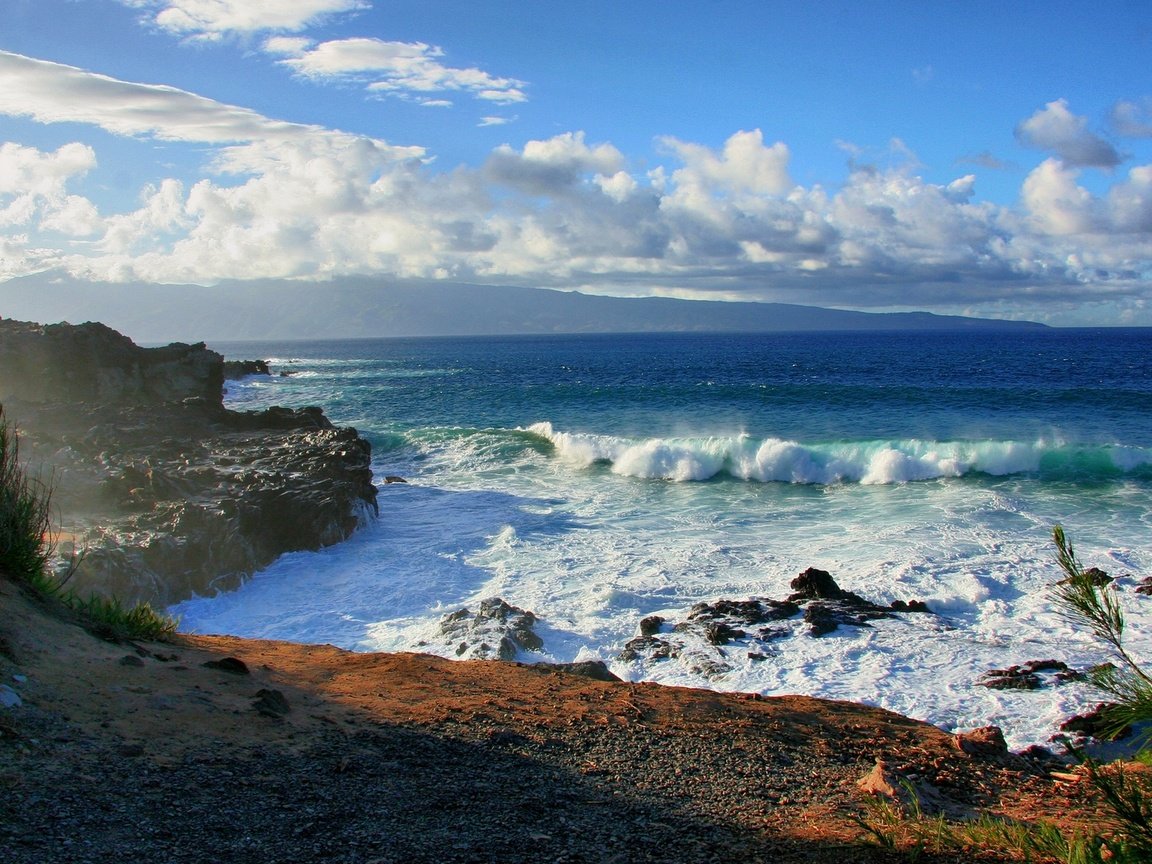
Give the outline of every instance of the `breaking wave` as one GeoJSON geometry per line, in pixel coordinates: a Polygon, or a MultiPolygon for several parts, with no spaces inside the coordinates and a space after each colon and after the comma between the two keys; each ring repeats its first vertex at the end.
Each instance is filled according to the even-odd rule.
{"type": "Polygon", "coordinates": [[[747,435],[637,439],[556,430],[545,421],[523,429],[550,442],[558,457],[581,467],[603,464],[621,476],[684,482],[709,480],[723,475],[749,481],[824,485],[850,483],[869,484],[894,484],[973,475],[1038,474],[1045,480],[1109,480],[1127,476],[1152,480],[1152,449],[1119,445],[1076,445],[1053,441],[930,441],[915,439],[805,443],[774,438],[757,439],[747,435]]]}

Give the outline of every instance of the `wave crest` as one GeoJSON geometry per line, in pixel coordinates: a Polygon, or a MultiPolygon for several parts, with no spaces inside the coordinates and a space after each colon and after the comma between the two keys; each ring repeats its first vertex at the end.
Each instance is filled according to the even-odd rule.
{"type": "Polygon", "coordinates": [[[810,444],[774,438],[755,439],[747,435],[637,439],[555,430],[549,422],[533,424],[526,431],[550,441],[559,457],[582,468],[602,463],[621,476],[684,482],[709,480],[724,475],[750,481],[821,485],[856,483],[865,485],[906,483],[979,474],[997,476],[1035,472],[1054,479],[1135,475],[1152,478],[1152,449],[1117,445],[1068,445],[1060,442],[978,441],[937,442],[915,439],[872,441],[844,441],[810,444]]]}

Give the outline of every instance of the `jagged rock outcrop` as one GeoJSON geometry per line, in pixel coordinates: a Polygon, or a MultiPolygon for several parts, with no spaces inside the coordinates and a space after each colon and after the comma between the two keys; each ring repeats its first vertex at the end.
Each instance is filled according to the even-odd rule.
{"type": "Polygon", "coordinates": [[[225,379],[230,380],[238,379],[251,375],[262,375],[267,376],[271,374],[267,361],[262,359],[254,359],[252,360],[239,360],[225,361],[223,372],[225,379]]]}
{"type": "Polygon", "coordinates": [[[201,344],[143,348],[102,324],[44,326],[0,319],[0,402],[21,433],[23,454],[50,471],[54,504],[62,519],[61,549],[83,552],[68,586],[163,605],[237,584],[284,552],[319,548],[346,538],[362,520],[376,513],[369,444],[352,428],[335,428],[319,408],[234,412],[223,407],[224,360],[201,344]]]}
{"type": "Polygon", "coordinates": [[[499,597],[482,599],[475,613],[465,607],[443,617],[435,643],[447,646],[455,656],[464,659],[495,659],[507,661],[514,660],[520,651],[541,651],[544,642],[533,630],[537,618],[532,612],[510,605],[499,597]]]}
{"type": "Polygon", "coordinates": [[[1051,659],[1029,661],[1025,664],[990,670],[984,673],[976,683],[990,689],[1013,690],[1038,690],[1050,684],[1056,686],[1072,682],[1085,680],[1088,675],[1070,667],[1062,661],[1051,659]]]}
{"type": "Polygon", "coordinates": [[[135,345],[129,338],[100,323],[44,325],[0,319],[0,402],[48,403],[69,402],[88,404],[144,405],[199,398],[218,403],[224,378],[222,357],[202,344],[174,343],[165,347],[145,349],[135,345]]]}
{"type": "Polygon", "coordinates": [[[723,599],[694,604],[684,620],[670,625],[662,616],[649,616],[640,621],[638,635],[627,642],[616,658],[624,663],[675,660],[695,674],[717,677],[733,670],[747,661],[758,662],[766,660],[776,652],[771,646],[778,641],[804,632],[813,637],[820,637],[843,626],[868,627],[870,621],[893,617],[905,613],[931,613],[923,601],[895,601],[888,606],[882,606],[841,588],[828,572],[809,567],[790,583],[794,592],[785,599],[757,598],[742,600],[723,599]]]}

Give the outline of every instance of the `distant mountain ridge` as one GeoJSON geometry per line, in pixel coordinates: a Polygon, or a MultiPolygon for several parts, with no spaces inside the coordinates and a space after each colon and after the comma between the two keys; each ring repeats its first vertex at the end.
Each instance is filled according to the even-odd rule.
{"type": "Polygon", "coordinates": [[[0,283],[0,316],[42,322],[99,320],[140,341],[341,338],[636,332],[720,332],[1037,329],[1044,324],[938,315],[926,312],[871,313],[776,303],[707,301],[666,298],[622,298],[532,288],[423,281],[386,281],[368,278],[345,278],[326,283],[278,280],[230,281],[215,286],[96,283],[45,274],[0,283]]]}

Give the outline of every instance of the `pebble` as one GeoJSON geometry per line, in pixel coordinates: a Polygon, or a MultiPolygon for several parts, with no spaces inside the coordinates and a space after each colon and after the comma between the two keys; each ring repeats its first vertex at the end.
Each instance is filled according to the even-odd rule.
{"type": "Polygon", "coordinates": [[[0,707],[8,709],[21,707],[23,703],[21,698],[17,692],[9,686],[5,684],[0,684],[0,707]]]}

